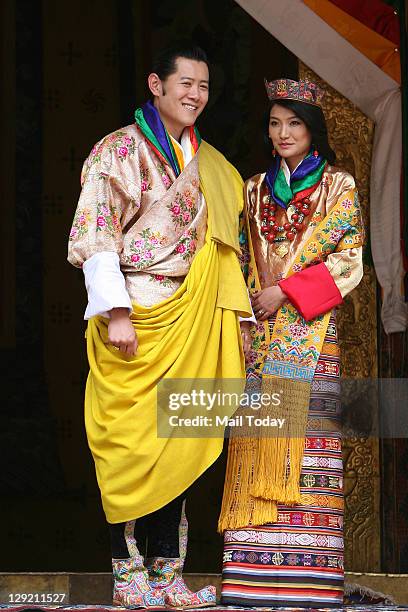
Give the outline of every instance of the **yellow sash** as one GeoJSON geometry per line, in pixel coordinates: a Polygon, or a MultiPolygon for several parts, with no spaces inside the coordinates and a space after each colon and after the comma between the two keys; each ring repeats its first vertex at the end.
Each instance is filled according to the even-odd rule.
{"type": "Polygon", "coordinates": [[[138,336],[139,348],[135,357],[125,356],[108,343],[108,319],[95,316],[88,324],[87,345],[90,368],[85,397],[85,421],[89,445],[93,455],[104,508],[108,522],[114,523],[132,520],[159,509],[186,490],[216,459],[222,450],[223,440],[219,438],[158,438],[156,418],[156,385],[162,378],[243,378],[245,374],[237,313],[249,316],[251,311],[245,283],[229,235],[229,228],[224,227],[225,220],[237,218],[242,204],[242,181],[240,192],[236,175],[224,158],[202,142],[204,154],[199,157],[200,181],[207,203],[209,223],[205,244],[195,257],[183,284],[170,298],[149,308],[134,303],[131,319],[138,336]],[[213,179],[218,179],[222,174],[223,194],[217,196],[212,186],[213,179]],[[218,162],[215,174],[214,169],[213,158],[218,162]]]}

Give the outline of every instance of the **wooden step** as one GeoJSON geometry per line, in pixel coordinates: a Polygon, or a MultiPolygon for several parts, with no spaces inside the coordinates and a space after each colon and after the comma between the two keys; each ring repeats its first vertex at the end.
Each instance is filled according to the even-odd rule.
{"type": "MultiPolygon", "coordinates": [[[[112,598],[112,575],[108,573],[71,573],[67,572],[49,573],[15,573],[1,572],[0,577],[0,604],[45,603],[60,603],[64,605],[92,604],[107,605],[111,604],[112,598]],[[28,599],[22,600],[23,594],[32,596],[28,599]]],[[[408,575],[388,574],[364,574],[346,573],[346,582],[368,587],[392,597],[398,605],[408,605],[408,575]]],[[[216,586],[218,595],[220,594],[221,578],[220,574],[184,574],[188,587],[195,591],[209,584],[216,586]]]]}

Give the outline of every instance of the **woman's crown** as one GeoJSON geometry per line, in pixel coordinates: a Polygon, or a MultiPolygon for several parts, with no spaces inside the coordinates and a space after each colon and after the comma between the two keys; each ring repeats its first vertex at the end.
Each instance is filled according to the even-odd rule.
{"type": "Polygon", "coordinates": [[[280,79],[269,82],[265,78],[264,82],[269,100],[273,100],[286,99],[295,100],[321,107],[321,101],[324,95],[324,91],[318,87],[315,83],[301,80],[297,82],[289,79],[280,79]]]}

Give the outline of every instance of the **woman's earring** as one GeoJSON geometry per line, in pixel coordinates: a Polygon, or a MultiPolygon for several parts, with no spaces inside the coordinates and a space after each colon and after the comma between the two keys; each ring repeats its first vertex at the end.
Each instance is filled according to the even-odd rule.
{"type": "Polygon", "coordinates": [[[313,145],[314,151],[313,153],[314,157],[318,158],[317,157],[319,156],[319,152],[318,152],[317,148],[314,147],[314,145],[313,145]]]}
{"type": "Polygon", "coordinates": [[[272,150],[272,156],[275,157],[276,155],[276,151],[274,147],[272,150]]]}

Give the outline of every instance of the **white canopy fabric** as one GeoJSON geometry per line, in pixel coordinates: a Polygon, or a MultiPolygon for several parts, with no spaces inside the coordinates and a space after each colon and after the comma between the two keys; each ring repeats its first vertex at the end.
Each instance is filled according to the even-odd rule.
{"type": "Polygon", "coordinates": [[[375,122],[375,128],[370,185],[370,224],[371,246],[376,274],[383,291],[382,320],[386,334],[404,331],[408,325],[408,307],[404,300],[401,286],[404,273],[400,232],[400,188],[402,141],[401,95],[399,84],[356,49],[300,0],[235,0],[238,4],[278,40],[329,84],[357,106],[360,110],[375,122]]]}

